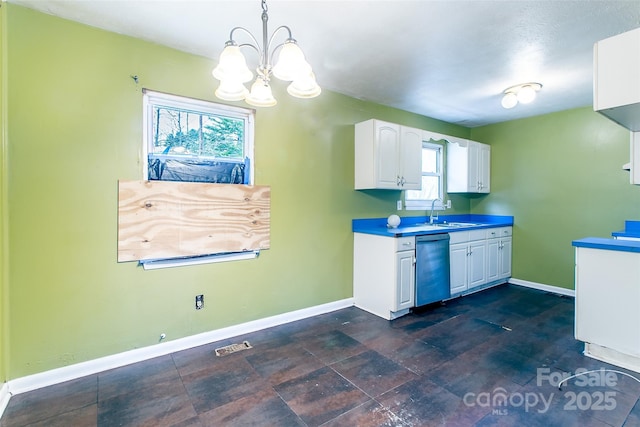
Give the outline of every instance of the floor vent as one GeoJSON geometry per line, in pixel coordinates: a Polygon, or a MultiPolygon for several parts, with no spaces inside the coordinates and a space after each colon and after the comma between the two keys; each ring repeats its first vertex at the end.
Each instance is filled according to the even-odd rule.
{"type": "Polygon", "coordinates": [[[238,344],[233,344],[219,348],[215,349],[216,356],[225,356],[239,351],[248,349],[253,348],[247,340],[242,343],[238,344]]]}

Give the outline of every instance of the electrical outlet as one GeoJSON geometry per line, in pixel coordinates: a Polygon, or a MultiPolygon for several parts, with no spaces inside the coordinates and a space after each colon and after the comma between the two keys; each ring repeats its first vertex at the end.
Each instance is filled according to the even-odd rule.
{"type": "Polygon", "coordinates": [[[397,203],[397,209],[398,211],[402,210],[402,200],[398,200],[397,203]]]}
{"type": "Polygon", "coordinates": [[[451,199],[447,200],[446,206],[447,208],[451,208],[451,200],[449,200],[451,199]]]}
{"type": "Polygon", "coordinates": [[[197,295],[195,298],[195,306],[196,310],[199,310],[203,308],[204,304],[204,295],[200,294],[202,295],[197,295]]]}

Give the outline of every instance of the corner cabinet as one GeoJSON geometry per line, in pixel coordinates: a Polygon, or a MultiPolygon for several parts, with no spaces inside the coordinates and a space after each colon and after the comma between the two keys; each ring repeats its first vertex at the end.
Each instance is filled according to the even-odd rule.
{"type": "Polygon", "coordinates": [[[354,232],[354,306],[389,320],[394,319],[408,313],[410,308],[414,306],[415,290],[415,237],[387,237],[354,232]]]}
{"type": "Polygon", "coordinates": [[[355,124],[355,189],[421,190],[422,159],[422,130],[416,129],[378,120],[373,119],[355,124]]]}
{"type": "Polygon", "coordinates": [[[507,278],[511,276],[512,233],[512,227],[499,227],[501,228],[489,229],[487,232],[487,281],[490,282],[507,278]]]}
{"type": "Polygon", "coordinates": [[[447,142],[447,193],[490,193],[490,147],[489,145],[469,140],[447,142]]]}

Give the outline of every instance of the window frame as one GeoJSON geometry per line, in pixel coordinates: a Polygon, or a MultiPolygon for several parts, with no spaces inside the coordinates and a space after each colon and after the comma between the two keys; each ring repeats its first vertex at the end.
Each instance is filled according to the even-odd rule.
{"type": "MultiPolygon", "coordinates": [[[[423,176],[435,176],[439,178],[438,198],[440,201],[434,205],[434,209],[441,210],[445,209],[444,198],[444,172],[445,168],[444,161],[444,144],[429,141],[422,141],[422,150],[426,149],[437,150],[437,163],[439,167],[437,172],[435,173],[421,171],[421,180],[423,176]]],[[[409,199],[408,197],[409,191],[418,191],[416,190],[405,190],[404,192],[405,210],[422,210],[431,209],[432,205],[434,199],[409,199]]]]}
{"type": "MultiPolygon", "coordinates": [[[[161,106],[191,111],[202,114],[208,114],[244,120],[245,124],[244,133],[245,131],[244,153],[250,164],[248,181],[249,185],[254,185],[255,158],[254,154],[255,110],[251,109],[226,105],[204,100],[143,89],[143,141],[141,169],[143,180],[148,180],[149,174],[149,151],[153,136],[153,106],[161,106]]],[[[197,158],[220,161],[228,161],[223,157],[204,157],[197,156],[197,158]]],[[[175,156],[167,155],[168,159],[175,156]]]]}

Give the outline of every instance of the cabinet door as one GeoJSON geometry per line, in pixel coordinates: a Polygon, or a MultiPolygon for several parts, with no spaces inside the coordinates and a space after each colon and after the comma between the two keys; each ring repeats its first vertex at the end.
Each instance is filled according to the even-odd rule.
{"type": "Polygon", "coordinates": [[[467,186],[468,192],[480,192],[480,172],[479,168],[480,164],[480,159],[479,144],[469,140],[468,145],[468,181],[467,186]]]}
{"type": "Polygon", "coordinates": [[[498,279],[500,276],[500,262],[501,252],[500,247],[501,247],[499,239],[489,239],[486,246],[487,252],[487,266],[486,275],[487,273],[486,281],[491,282],[498,279]]]}
{"type": "Polygon", "coordinates": [[[478,177],[479,187],[478,192],[483,193],[490,193],[490,146],[485,144],[479,144],[478,157],[478,177]]]}
{"type": "Polygon", "coordinates": [[[399,169],[400,134],[398,125],[376,121],[375,128],[377,146],[376,150],[377,160],[377,188],[399,188],[398,182],[400,178],[399,169]]]}
{"type": "Polygon", "coordinates": [[[417,129],[402,126],[400,129],[401,133],[400,142],[400,156],[399,172],[402,182],[401,188],[409,190],[420,190],[422,182],[422,131],[417,129]]]}
{"type": "Polygon", "coordinates": [[[483,240],[469,243],[469,261],[468,284],[469,289],[486,283],[486,241],[483,240]]]}
{"type": "Polygon", "coordinates": [[[463,292],[467,289],[467,269],[468,247],[468,243],[450,244],[450,290],[452,295],[463,292]]]}
{"type": "Polygon", "coordinates": [[[404,309],[414,307],[415,283],[415,274],[414,251],[405,251],[403,252],[398,252],[396,262],[397,274],[396,291],[394,309],[393,311],[398,311],[404,309]]]}
{"type": "Polygon", "coordinates": [[[506,238],[499,240],[501,241],[499,253],[500,258],[499,265],[500,268],[499,273],[499,278],[506,278],[511,276],[512,252],[512,238],[506,238]]]}
{"type": "Polygon", "coordinates": [[[595,85],[594,96],[594,110],[598,111],[617,107],[630,105],[640,102],[640,28],[596,42],[594,46],[594,81],[595,85]]]}

